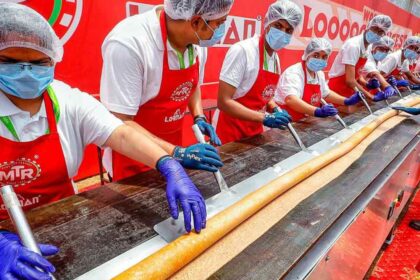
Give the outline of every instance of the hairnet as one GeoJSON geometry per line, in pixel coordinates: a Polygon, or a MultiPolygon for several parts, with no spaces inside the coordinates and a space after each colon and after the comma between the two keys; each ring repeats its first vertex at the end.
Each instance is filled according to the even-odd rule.
{"type": "Polygon", "coordinates": [[[379,41],[372,44],[372,50],[373,50],[377,47],[387,47],[392,50],[395,44],[395,42],[392,38],[388,36],[383,36],[379,41]]]}
{"type": "Polygon", "coordinates": [[[221,18],[228,14],[233,4],[234,0],[164,0],[164,7],[165,11],[170,18],[177,20],[187,20],[191,19],[194,15],[198,15],[207,20],[213,20],[221,18]]]}
{"type": "Polygon", "coordinates": [[[264,28],[265,28],[272,23],[281,19],[286,20],[289,24],[295,28],[299,25],[302,20],[303,14],[299,6],[295,3],[289,0],[279,0],[272,4],[271,4],[267,12],[264,23],[264,28]]]}
{"type": "Polygon", "coordinates": [[[313,38],[309,43],[306,48],[302,57],[303,60],[306,61],[308,57],[312,54],[316,52],[323,51],[330,55],[332,51],[332,46],[330,42],[326,39],[322,38],[313,38]]]}
{"type": "Polygon", "coordinates": [[[373,18],[372,18],[368,24],[367,29],[369,29],[372,27],[377,27],[386,32],[391,28],[392,24],[392,20],[389,16],[383,15],[378,15],[373,18]]]}
{"type": "Polygon", "coordinates": [[[20,47],[33,49],[41,52],[49,56],[54,62],[61,62],[63,55],[63,46],[56,34],[47,21],[42,16],[32,9],[23,5],[11,3],[0,3],[0,50],[15,47],[20,47]]]}
{"type": "Polygon", "coordinates": [[[411,36],[407,38],[403,45],[403,47],[404,49],[410,46],[420,46],[420,38],[417,36],[411,36]]]}

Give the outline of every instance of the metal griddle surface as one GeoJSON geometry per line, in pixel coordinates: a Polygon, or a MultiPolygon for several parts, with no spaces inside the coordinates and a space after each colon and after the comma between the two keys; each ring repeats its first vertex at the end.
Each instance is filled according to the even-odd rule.
{"type": "MultiPolygon", "coordinates": [[[[57,245],[61,250],[58,255],[50,259],[57,268],[56,275],[58,279],[72,279],[85,273],[155,236],[153,226],[169,217],[164,188],[164,181],[154,170],[146,173],[84,193],[66,199],[28,212],[28,218],[38,241],[57,245]]],[[[291,156],[299,151],[292,137],[287,131],[271,130],[261,135],[222,146],[220,150],[225,165],[221,170],[230,187],[291,156]]],[[[310,146],[342,129],[334,119],[321,119],[310,118],[294,125],[306,146],[310,146]]],[[[195,171],[189,173],[206,199],[218,193],[218,187],[212,174],[195,171]]],[[[303,242],[303,236],[296,236],[290,233],[292,220],[294,226],[304,224],[308,215],[291,214],[279,225],[290,237],[289,244],[303,242]]],[[[342,115],[348,124],[352,124],[368,115],[367,110],[363,107],[357,113],[350,115],[342,115]]],[[[230,267],[228,266],[217,274],[225,276],[230,267]]],[[[382,103],[373,105],[374,111],[384,107],[382,103]]],[[[303,213],[307,212],[304,205],[295,210],[303,213]]],[[[307,234],[307,243],[314,239],[313,234],[307,234]]],[[[6,221],[0,225],[12,229],[11,225],[6,221]]],[[[279,256],[295,250],[291,247],[279,256]]],[[[264,250],[264,246],[253,250],[264,250]]],[[[336,214],[332,213],[329,217],[333,218],[336,214]]],[[[249,263],[249,270],[254,266],[249,263]]],[[[250,271],[241,267],[244,272],[250,271]]],[[[280,242],[278,246],[287,242],[280,242]]],[[[239,258],[244,258],[242,254],[239,258]]]]}

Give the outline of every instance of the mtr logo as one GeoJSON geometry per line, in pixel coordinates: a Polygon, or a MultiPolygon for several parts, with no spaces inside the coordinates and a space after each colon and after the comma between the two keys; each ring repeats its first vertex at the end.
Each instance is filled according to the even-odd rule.
{"type": "Polygon", "coordinates": [[[46,18],[55,31],[58,36],[64,44],[69,40],[76,30],[79,24],[81,18],[83,6],[83,0],[11,0],[11,2],[22,4],[27,6],[35,10],[46,18]]]}
{"type": "Polygon", "coordinates": [[[29,159],[22,158],[14,161],[0,163],[0,185],[11,185],[15,187],[23,186],[32,182],[41,176],[41,169],[38,163],[29,159]]]}
{"type": "MultiPolygon", "coordinates": [[[[220,44],[216,45],[216,47],[228,47],[240,41],[253,37],[256,33],[259,34],[261,33],[261,16],[259,19],[247,18],[235,16],[228,16],[226,23],[226,33],[220,44]]],[[[157,5],[143,4],[135,2],[127,2],[126,7],[126,13],[127,17],[132,16],[139,14],[144,13],[154,8],[157,5]]]]}

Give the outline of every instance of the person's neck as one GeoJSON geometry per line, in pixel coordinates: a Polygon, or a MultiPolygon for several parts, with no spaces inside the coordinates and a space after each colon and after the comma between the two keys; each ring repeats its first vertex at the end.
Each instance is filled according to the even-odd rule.
{"type": "Polygon", "coordinates": [[[315,74],[317,74],[313,71],[312,71],[305,65],[306,70],[309,74],[311,77],[311,78],[315,78],[315,74]]]}
{"type": "Polygon", "coordinates": [[[273,55],[274,51],[270,46],[267,41],[267,40],[264,41],[265,49],[269,57],[271,57],[273,55]]]}
{"type": "Polygon", "coordinates": [[[192,44],[191,41],[184,31],[185,27],[185,23],[186,22],[182,21],[173,20],[166,16],[167,34],[168,39],[172,47],[176,50],[182,53],[184,53],[188,47],[188,46],[192,44]]]}
{"type": "Polygon", "coordinates": [[[21,110],[24,111],[29,112],[31,117],[36,114],[40,111],[43,100],[43,96],[42,95],[39,97],[35,99],[22,99],[11,95],[5,94],[6,97],[17,107],[21,110]]]}

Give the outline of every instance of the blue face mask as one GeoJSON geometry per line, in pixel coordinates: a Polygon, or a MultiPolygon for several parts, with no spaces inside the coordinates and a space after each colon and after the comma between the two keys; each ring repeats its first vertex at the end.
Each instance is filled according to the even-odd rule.
{"type": "Polygon", "coordinates": [[[222,24],[215,30],[208,24],[206,20],[203,19],[207,26],[213,31],[213,35],[211,39],[207,40],[203,40],[199,37],[197,33],[196,34],[199,40],[199,46],[204,47],[210,47],[215,45],[222,40],[222,39],[225,34],[225,30],[226,26],[225,23],[222,24]]]}
{"type": "Polygon", "coordinates": [[[366,39],[369,44],[372,44],[378,42],[381,38],[381,36],[380,36],[374,32],[370,30],[366,32],[366,39]]]}
{"type": "Polygon", "coordinates": [[[289,44],[290,44],[292,37],[292,35],[286,33],[276,28],[273,27],[272,26],[266,36],[266,40],[269,45],[273,50],[277,51],[283,48],[289,44]]]}
{"type": "Polygon", "coordinates": [[[48,85],[54,80],[54,67],[42,66],[35,65],[28,63],[17,63],[13,64],[0,64],[0,89],[7,94],[15,96],[22,99],[34,99],[42,95],[48,85]]]}
{"type": "Polygon", "coordinates": [[[310,58],[307,63],[307,68],[312,71],[315,72],[321,71],[325,69],[327,66],[327,61],[322,59],[312,58],[310,58]]]}
{"type": "Polygon", "coordinates": [[[385,59],[387,56],[389,54],[384,52],[378,51],[374,54],[373,55],[374,59],[377,61],[381,61],[385,59]]]}
{"type": "Polygon", "coordinates": [[[417,57],[417,52],[414,51],[409,49],[405,49],[404,52],[405,59],[406,58],[410,60],[415,60],[417,57]]]}

